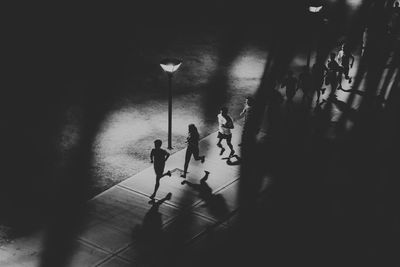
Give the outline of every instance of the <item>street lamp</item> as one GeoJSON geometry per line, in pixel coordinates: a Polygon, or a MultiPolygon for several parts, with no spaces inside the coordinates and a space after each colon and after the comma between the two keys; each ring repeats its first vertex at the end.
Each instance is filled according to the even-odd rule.
{"type": "Polygon", "coordinates": [[[318,13],[322,8],[322,6],[309,6],[309,12],[314,13],[318,13]]]}
{"type": "MultiPolygon", "coordinates": [[[[311,5],[308,7],[308,11],[312,14],[310,15],[315,15],[320,12],[323,7],[322,5],[311,5]]],[[[310,63],[312,48],[313,41],[314,35],[312,31],[311,43],[307,57],[307,65],[308,69],[310,67],[310,63]]]]}
{"type": "Polygon", "coordinates": [[[171,58],[167,58],[160,61],[160,65],[165,72],[167,73],[168,77],[169,90],[168,107],[168,149],[172,149],[171,141],[172,123],[172,77],[174,72],[179,68],[182,63],[182,61],[177,59],[171,58]]]}

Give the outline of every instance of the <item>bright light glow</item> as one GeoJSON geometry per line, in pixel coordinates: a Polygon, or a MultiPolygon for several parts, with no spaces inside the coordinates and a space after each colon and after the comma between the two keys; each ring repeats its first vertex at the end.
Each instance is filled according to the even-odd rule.
{"type": "Polygon", "coordinates": [[[318,13],[322,8],[322,6],[314,7],[316,6],[310,6],[309,9],[310,12],[314,13],[318,13]]]}
{"type": "Polygon", "coordinates": [[[169,73],[173,73],[174,72],[179,68],[182,63],[182,61],[177,59],[165,59],[160,62],[160,66],[164,69],[163,70],[169,73]]]}
{"type": "Polygon", "coordinates": [[[234,78],[241,79],[260,79],[264,71],[266,60],[266,56],[267,56],[265,52],[250,48],[242,52],[235,60],[230,73],[234,78]]]}
{"type": "Polygon", "coordinates": [[[362,4],[362,0],[347,0],[347,4],[352,8],[354,8],[358,7],[362,4]]]}
{"type": "Polygon", "coordinates": [[[264,72],[266,61],[267,56],[267,52],[259,49],[256,47],[249,46],[244,48],[233,62],[229,70],[229,74],[230,84],[233,88],[239,88],[246,91],[246,93],[250,94],[255,92],[260,84],[261,78],[264,72]]]}

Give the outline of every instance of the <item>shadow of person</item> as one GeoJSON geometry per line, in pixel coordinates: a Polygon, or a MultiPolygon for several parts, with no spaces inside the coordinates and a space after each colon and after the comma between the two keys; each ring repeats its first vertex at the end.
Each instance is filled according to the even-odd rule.
{"type": "Polygon", "coordinates": [[[161,263],[165,264],[164,260],[168,254],[168,245],[162,229],[163,225],[162,220],[162,215],[159,211],[160,206],[167,200],[171,199],[172,194],[168,193],[166,196],[158,201],[152,199],[149,203],[152,205],[151,207],[144,217],[142,225],[133,229],[132,238],[137,238],[138,242],[137,242],[139,254],[140,262],[147,262],[151,265],[152,264],[155,266],[160,266],[161,263]],[[154,255],[158,255],[158,257],[154,257],[154,255]]]}
{"type": "Polygon", "coordinates": [[[205,202],[203,206],[207,207],[211,215],[215,216],[219,219],[222,219],[229,214],[229,210],[227,207],[226,202],[222,195],[218,194],[214,195],[210,186],[206,182],[209,176],[210,172],[206,171],[204,177],[201,179],[199,185],[185,180],[181,182],[182,185],[186,184],[192,188],[199,193],[199,197],[205,202]]]}
{"type": "Polygon", "coordinates": [[[162,222],[161,213],[159,212],[159,208],[166,200],[170,200],[172,195],[172,193],[168,193],[164,198],[157,201],[153,199],[148,203],[153,205],[152,206],[148,212],[146,214],[144,218],[143,225],[143,229],[145,233],[153,235],[153,234],[161,231],[162,226],[162,222]]]}
{"type": "Polygon", "coordinates": [[[226,160],[227,165],[233,166],[236,165],[240,165],[242,160],[238,155],[234,155],[230,157],[225,157],[221,159],[226,160]],[[231,160],[234,158],[236,160],[231,160]]]}

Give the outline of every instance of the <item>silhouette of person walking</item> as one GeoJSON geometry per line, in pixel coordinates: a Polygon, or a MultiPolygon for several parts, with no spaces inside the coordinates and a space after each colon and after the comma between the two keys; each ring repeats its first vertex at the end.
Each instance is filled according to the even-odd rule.
{"type": "Polygon", "coordinates": [[[160,184],[160,179],[164,176],[169,175],[167,176],[171,176],[171,172],[169,171],[166,173],[162,173],[164,172],[165,164],[166,160],[169,158],[170,154],[165,150],[161,148],[162,142],[162,141],[158,139],[154,141],[155,148],[152,149],[150,155],[151,163],[154,163],[154,168],[156,175],[156,181],[154,191],[150,198],[154,199],[160,184]]]}
{"type": "Polygon", "coordinates": [[[252,112],[253,105],[254,103],[254,99],[250,96],[249,95],[246,99],[245,104],[243,109],[239,115],[240,117],[244,116],[245,121],[245,123],[252,112]]]}
{"type": "Polygon", "coordinates": [[[321,95],[322,94],[324,93],[325,89],[322,88],[324,81],[324,79],[326,75],[327,69],[325,65],[320,63],[315,63],[312,68],[311,73],[312,76],[313,90],[317,93],[316,106],[317,104],[318,106],[321,95]]]}
{"type": "Polygon", "coordinates": [[[338,53],[337,60],[338,58],[338,63],[340,64],[339,79],[339,89],[342,89],[342,83],[341,85],[342,79],[342,75],[344,74],[346,80],[348,80],[350,84],[352,81],[351,77],[349,75],[349,71],[351,67],[352,69],[354,62],[354,57],[350,52],[348,46],[345,44],[343,44],[341,49],[338,53]]]}
{"type": "Polygon", "coordinates": [[[220,155],[222,155],[225,150],[221,143],[223,139],[225,139],[227,144],[231,151],[229,156],[233,156],[235,152],[233,148],[233,146],[231,142],[232,136],[231,129],[233,129],[234,128],[233,121],[229,115],[228,114],[228,110],[226,107],[222,107],[220,112],[221,113],[217,115],[219,126],[219,128],[217,137],[218,139],[217,146],[221,148],[220,155]]]}
{"type": "Polygon", "coordinates": [[[186,141],[187,145],[184,167],[184,173],[180,176],[186,179],[186,175],[189,164],[192,154],[195,160],[200,160],[203,164],[205,160],[205,156],[199,156],[199,139],[200,139],[198,131],[195,125],[193,124],[189,124],[188,129],[188,136],[186,141]]]}
{"type": "Polygon", "coordinates": [[[330,96],[333,97],[335,96],[335,93],[338,86],[338,80],[339,76],[338,74],[341,70],[341,68],[335,58],[336,57],[335,53],[331,53],[330,56],[330,58],[327,65],[327,70],[328,68],[326,79],[326,85],[330,84],[331,85],[331,89],[330,96]]]}
{"type": "MultiPolygon", "coordinates": [[[[250,96],[248,96],[245,101],[244,107],[239,116],[242,117],[244,116],[244,125],[246,125],[246,123],[248,120],[249,116],[251,116],[253,108],[254,102],[254,98],[250,96]]],[[[241,142],[238,146],[242,146],[241,142]]]]}
{"type": "Polygon", "coordinates": [[[297,80],[294,76],[292,71],[290,70],[287,72],[287,76],[284,80],[281,85],[281,88],[286,87],[286,94],[287,102],[289,103],[293,103],[293,98],[296,92],[297,86],[297,80]]]}
{"type": "Polygon", "coordinates": [[[303,71],[300,74],[298,80],[298,89],[301,89],[303,93],[302,102],[303,103],[310,102],[311,104],[312,98],[312,77],[308,67],[304,67],[303,71]]]}

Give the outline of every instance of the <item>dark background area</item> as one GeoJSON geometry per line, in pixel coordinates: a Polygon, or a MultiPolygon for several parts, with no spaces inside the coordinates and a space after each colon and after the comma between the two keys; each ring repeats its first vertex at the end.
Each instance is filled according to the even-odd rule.
{"type": "MultiPolygon", "coordinates": [[[[4,7],[6,15],[3,39],[3,61],[1,109],[1,155],[0,222],[25,230],[47,221],[52,225],[79,225],[77,211],[90,192],[90,147],[100,122],[112,103],[113,97],[118,94],[115,84],[123,78],[126,54],[130,48],[126,33],[146,29],[152,34],[156,45],[162,35],[167,40],[185,32],[216,30],[235,36],[237,28],[246,29],[275,51],[271,73],[279,73],[265,78],[263,83],[266,91],[286,66],[296,47],[306,46],[308,42],[304,37],[310,22],[305,18],[306,1],[238,1],[162,3],[121,4],[71,5],[40,5],[4,7]],[[64,123],[63,115],[67,107],[77,103],[84,106],[84,122],[79,143],[65,161],[67,165],[59,166],[61,154],[55,148],[58,134],[64,123]],[[84,88],[65,90],[65,86],[77,79],[86,81],[84,88]]],[[[339,144],[316,138],[308,139],[308,126],[299,113],[280,131],[299,134],[283,138],[277,138],[263,146],[261,151],[249,141],[248,150],[244,151],[243,176],[255,179],[243,184],[243,203],[251,208],[245,212],[240,232],[226,248],[220,248],[221,256],[237,251],[229,264],[242,266],[249,261],[263,261],[280,266],[292,266],[300,262],[315,266],[363,266],[368,265],[395,266],[399,234],[398,199],[398,121],[398,90],[394,90],[389,99],[385,110],[377,112],[366,100],[355,129],[339,144]],[[280,178],[266,194],[266,202],[258,205],[252,197],[258,179],[266,170],[259,168],[266,162],[273,163],[268,171],[280,178]],[[352,177],[345,185],[326,185],[319,178],[327,172],[352,177]],[[339,200],[340,211],[336,214],[331,204],[339,200]],[[259,171],[248,177],[249,169],[259,171]],[[339,167],[331,167],[332,158],[339,167]]],[[[354,39],[354,46],[359,45],[363,26],[369,21],[378,28],[376,40],[381,35],[379,9],[374,10],[376,16],[371,19],[366,12],[354,18],[354,25],[349,28],[344,1],[337,1],[332,12],[329,27],[323,35],[322,53],[337,45],[337,39],[344,34],[354,39]]],[[[375,54],[366,64],[371,74],[369,87],[374,88],[374,78],[381,75],[375,60],[383,54],[375,54]]],[[[55,229],[56,234],[53,241],[63,239],[55,229]]],[[[376,53],[382,48],[376,43],[376,53]]],[[[375,1],[364,1],[367,6],[375,1]]],[[[215,261],[223,267],[225,262],[215,261]]]]}

